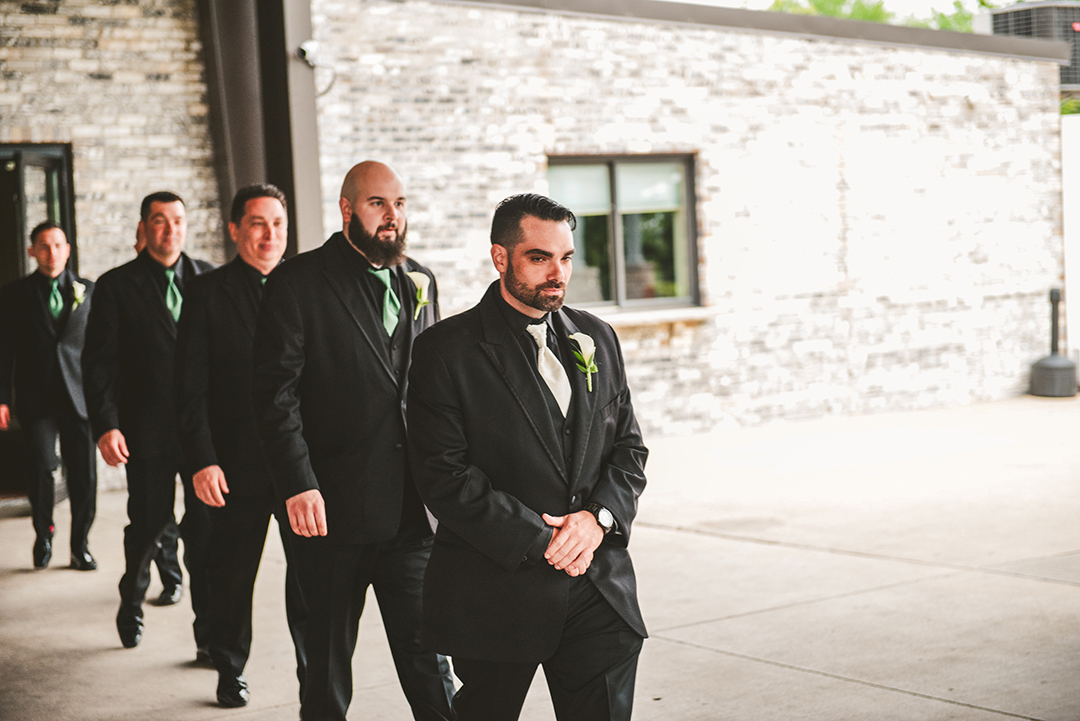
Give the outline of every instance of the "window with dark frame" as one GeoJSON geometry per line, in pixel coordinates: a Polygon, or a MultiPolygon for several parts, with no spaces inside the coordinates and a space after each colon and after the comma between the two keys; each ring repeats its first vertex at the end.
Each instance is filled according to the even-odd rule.
{"type": "Polygon", "coordinates": [[[567,289],[568,305],[608,305],[641,309],[663,305],[691,305],[697,303],[694,223],[692,208],[692,158],[688,156],[630,156],[622,157],[550,157],[548,169],[549,196],[572,210],[579,220],[574,236],[576,250],[573,275],[567,289]]]}
{"type": "Polygon", "coordinates": [[[78,270],[78,247],[75,231],[71,146],[66,144],[0,144],[0,286],[34,271],[33,264],[28,261],[27,252],[30,231],[42,221],[51,220],[63,228],[71,246],[70,269],[78,270]]]}

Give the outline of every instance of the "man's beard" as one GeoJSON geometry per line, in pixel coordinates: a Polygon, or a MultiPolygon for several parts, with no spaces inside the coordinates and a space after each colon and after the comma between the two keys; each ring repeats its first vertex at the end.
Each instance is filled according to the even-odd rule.
{"type": "Polygon", "coordinates": [[[388,242],[380,240],[377,235],[378,231],[390,229],[385,226],[380,226],[376,231],[376,235],[369,234],[359,221],[358,215],[354,213],[350,220],[348,228],[348,239],[353,246],[362,253],[373,265],[381,267],[390,267],[400,265],[405,259],[405,250],[407,231],[407,226],[403,226],[397,230],[394,240],[388,242]]]}
{"type": "Polygon", "coordinates": [[[518,280],[514,273],[512,262],[508,262],[504,278],[504,284],[510,295],[525,305],[532,308],[546,312],[556,312],[563,306],[565,298],[565,284],[557,281],[549,281],[537,286],[530,286],[523,282],[518,280]],[[554,296],[545,295],[542,291],[553,288],[558,288],[564,290],[561,294],[554,296]]]}

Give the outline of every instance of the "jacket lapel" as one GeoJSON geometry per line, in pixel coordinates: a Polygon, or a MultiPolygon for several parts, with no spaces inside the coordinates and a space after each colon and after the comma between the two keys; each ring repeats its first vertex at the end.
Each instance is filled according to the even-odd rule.
{"type": "Polygon", "coordinates": [[[385,333],[380,318],[376,318],[374,312],[358,313],[357,310],[369,305],[359,285],[358,279],[349,274],[347,259],[339,257],[340,250],[333,241],[339,234],[335,234],[328,243],[324,273],[332,290],[343,305],[381,366],[396,386],[398,382],[387,358],[380,345],[373,340],[377,332],[385,333]]]}
{"type": "Polygon", "coordinates": [[[36,286],[37,279],[32,275],[25,278],[25,287],[29,302],[35,310],[31,313],[40,335],[52,341],[57,340],[57,331],[50,312],[46,299],[36,286]]]}
{"type": "MultiPolygon", "coordinates": [[[[572,426],[575,432],[573,459],[570,474],[571,481],[575,480],[583,464],[591,432],[593,416],[596,411],[597,374],[593,374],[593,392],[589,392],[586,374],[577,368],[577,360],[573,353],[580,350],[576,342],[569,340],[569,336],[581,332],[564,312],[560,311],[552,315],[552,324],[560,338],[561,347],[570,352],[571,369],[569,373],[573,399],[571,404],[572,426]]],[[[597,367],[602,360],[597,358],[597,367]]]]}
{"type": "MultiPolygon", "coordinates": [[[[147,257],[138,264],[140,272],[133,275],[133,280],[139,292],[143,296],[150,313],[156,317],[164,326],[171,337],[175,339],[176,335],[176,323],[166,306],[164,298],[157,287],[152,275],[157,269],[150,264],[158,264],[152,258],[147,257]]],[[[181,255],[180,263],[184,260],[185,256],[181,255]]]]}
{"type": "Polygon", "coordinates": [[[68,289],[64,297],[64,311],[60,318],[59,329],[58,335],[62,339],[66,339],[69,334],[69,329],[77,325],[75,315],[87,312],[85,300],[76,307],[75,302],[75,294],[74,285],[76,282],[85,284],[69,268],[65,272],[66,277],[65,282],[68,289]]]}
{"type": "Polygon", "coordinates": [[[227,266],[225,281],[222,287],[224,293],[234,307],[242,324],[252,338],[254,337],[256,320],[258,309],[255,307],[251,293],[247,292],[244,286],[245,281],[244,274],[244,269],[238,265],[243,262],[238,256],[227,266]]]}
{"type": "Polygon", "coordinates": [[[481,319],[484,329],[485,340],[481,346],[519,405],[546,454],[558,470],[564,481],[568,481],[567,471],[560,451],[561,445],[540,385],[541,380],[522,353],[517,341],[512,335],[496,304],[499,290],[497,281],[489,289],[480,305],[481,319]]]}

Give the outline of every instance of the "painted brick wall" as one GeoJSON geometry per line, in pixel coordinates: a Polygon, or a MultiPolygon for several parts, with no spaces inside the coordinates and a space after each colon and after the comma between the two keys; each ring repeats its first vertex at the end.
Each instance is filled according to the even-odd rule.
{"type": "MultiPolygon", "coordinates": [[[[0,2],[0,143],[68,143],[72,144],[76,228],[81,274],[93,279],[110,268],[130,260],[141,199],[151,191],[171,189],[186,199],[188,222],[187,253],[221,263],[224,257],[204,79],[194,0],[137,0],[105,2],[94,0],[50,0],[39,2],[0,2]]],[[[99,457],[99,489],[124,488],[123,472],[106,467],[99,457]]],[[[29,219],[31,225],[45,218],[29,219]]]]}
{"type": "Polygon", "coordinates": [[[647,433],[677,434],[827,414],[912,409],[1000,398],[1024,391],[1029,364],[1048,352],[1048,292],[1063,276],[1057,65],[1018,58],[749,33],[717,28],[547,14],[419,0],[312,0],[315,35],[337,72],[336,84],[318,101],[327,233],[340,227],[335,198],[344,172],[356,161],[373,156],[394,164],[409,182],[411,254],[436,269],[446,312],[472,306],[494,275],[487,253],[490,216],[497,201],[517,191],[545,191],[548,154],[695,153],[702,311],[611,317],[623,341],[639,417],[647,433]]]}
{"type": "Polygon", "coordinates": [[[48,0],[36,2],[0,2],[0,143],[71,143],[73,147],[76,226],[81,272],[91,279],[131,258],[140,200],[154,190],[171,189],[186,200],[189,226],[186,249],[189,254],[219,262],[224,258],[202,62],[194,0],[136,0],[104,3],[96,0],[48,0]]]}

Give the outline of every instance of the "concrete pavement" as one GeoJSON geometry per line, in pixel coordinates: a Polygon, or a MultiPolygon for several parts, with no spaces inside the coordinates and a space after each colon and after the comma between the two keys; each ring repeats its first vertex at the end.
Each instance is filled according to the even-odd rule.
{"type": "MultiPolygon", "coordinates": [[[[1011,718],[1074,721],[1080,718],[1080,443],[1080,400],[1023,398],[962,408],[802,422],[673,439],[646,439],[653,452],[632,544],[645,616],[652,635],[642,651],[634,717],[640,721],[713,720],[956,719],[986,721],[1011,718]]],[[[194,666],[190,605],[146,609],[147,631],[138,649],[122,650],[113,625],[122,557],[125,493],[102,493],[90,545],[101,566],[93,574],[66,570],[67,503],[57,508],[58,542],[52,568],[30,571],[33,535],[28,518],[0,518],[0,719],[16,721],[296,719],[298,707],[292,653],[283,613],[284,560],[273,528],[257,587],[253,656],[247,669],[253,700],[246,709],[223,710],[214,705],[215,672],[194,666]]],[[[372,596],[354,661],[355,693],[349,719],[405,719],[410,717],[392,668],[372,596]]],[[[528,721],[554,719],[540,673],[522,715],[528,721]]]]}

